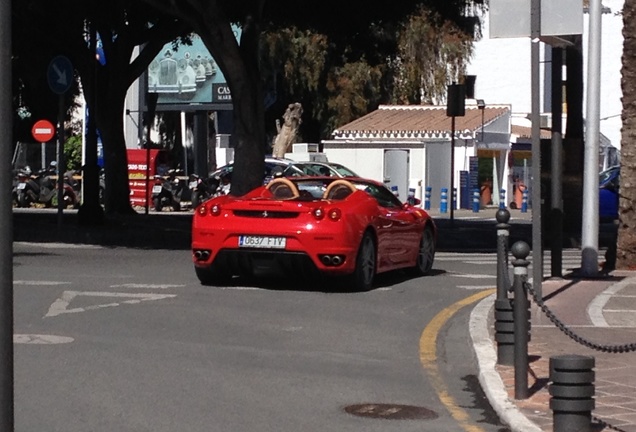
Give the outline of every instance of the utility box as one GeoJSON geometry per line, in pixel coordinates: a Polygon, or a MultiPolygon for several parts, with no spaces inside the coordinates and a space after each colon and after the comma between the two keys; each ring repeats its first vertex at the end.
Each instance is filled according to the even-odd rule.
{"type": "Polygon", "coordinates": [[[297,143],[292,145],[292,153],[286,153],[284,157],[296,161],[327,162],[329,161],[325,153],[319,152],[319,144],[315,143],[297,143]]]}

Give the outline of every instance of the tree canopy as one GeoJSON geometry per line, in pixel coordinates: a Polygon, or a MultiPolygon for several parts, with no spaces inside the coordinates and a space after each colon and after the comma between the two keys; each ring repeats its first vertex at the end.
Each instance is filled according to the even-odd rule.
{"type": "MultiPolygon", "coordinates": [[[[479,36],[479,22],[474,11],[483,6],[480,0],[432,0],[386,3],[319,1],[303,2],[254,0],[227,2],[215,0],[138,0],[41,2],[34,0],[15,2],[27,34],[33,22],[38,22],[41,40],[50,39],[50,53],[69,55],[78,72],[88,101],[93,101],[96,119],[104,144],[107,175],[107,211],[124,212],[128,211],[125,149],[122,120],[126,90],[141,73],[164,43],[192,31],[199,35],[226,78],[232,94],[234,127],[232,142],[235,152],[235,176],[231,193],[241,195],[260,183],[264,156],[271,143],[266,129],[274,128],[274,118],[281,115],[289,103],[301,102],[304,110],[302,137],[309,140],[318,140],[343,123],[365,114],[382,102],[423,103],[443,97],[440,89],[463,72],[463,65],[470,55],[470,41],[479,36]],[[86,39],[90,27],[99,34],[106,58],[105,64],[97,63],[86,39]],[[240,42],[234,37],[232,24],[242,28],[240,42]],[[136,48],[141,48],[138,57],[134,55],[136,48]]],[[[17,92],[22,98],[16,105],[25,104],[35,85],[17,92]]],[[[16,49],[20,58],[30,47],[26,43],[16,49]]],[[[17,37],[21,42],[35,39],[17,37]]]]}

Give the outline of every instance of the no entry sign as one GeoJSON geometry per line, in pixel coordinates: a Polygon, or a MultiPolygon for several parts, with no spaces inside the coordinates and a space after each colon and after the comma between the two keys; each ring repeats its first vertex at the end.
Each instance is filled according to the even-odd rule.
{"type": "Polygon", "coordinates": [[[32,135],[35,140],[39,142],[44,143],[50,141],[54,137],[55,133],[55,127],[50,121],[46,120],[39,120],[33,125],[32,130],[32,135]]]}

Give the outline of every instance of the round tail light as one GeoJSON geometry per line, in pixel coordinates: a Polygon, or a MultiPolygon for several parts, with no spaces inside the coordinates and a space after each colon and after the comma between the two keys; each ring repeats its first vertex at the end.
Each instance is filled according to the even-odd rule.
{"type": "Polygon", "coordinates": [[[341,219],[342,215],[342,213],[340,209],[336,208],[333,208],[328,211],[328,218],[333,221],[337,221],[341,219]]]}

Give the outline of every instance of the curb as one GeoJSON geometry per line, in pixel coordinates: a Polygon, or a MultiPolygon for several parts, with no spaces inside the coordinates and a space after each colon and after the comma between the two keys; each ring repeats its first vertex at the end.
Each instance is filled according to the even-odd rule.
{"type": "Polygon", "coordinates": [[[492,310],[496,294],[492,294],[479,302],[472,311],[470,315],[469,330],[478,364],[480,384],[492,407],[502,421],[510,427],[513,432],[543,432],[540,428],[523,415],[510,399],[500,376],[495,368],[497,356],[488,328],[488,317],[492,310]]]}

